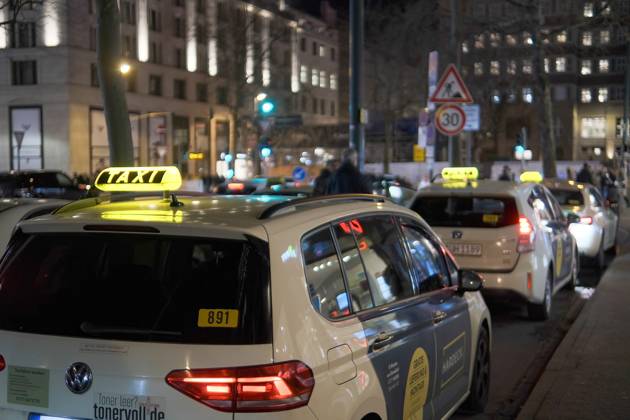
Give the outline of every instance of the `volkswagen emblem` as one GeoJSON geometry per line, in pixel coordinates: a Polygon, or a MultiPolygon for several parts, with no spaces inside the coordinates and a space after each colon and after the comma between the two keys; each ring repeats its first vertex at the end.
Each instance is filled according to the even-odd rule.
{"type": "Polygon", "coordinates": [[[455,239],[461,239],[463,236],[463,232],[461,231],[453,231],[452,234],[452,238],[455,239]]]}
{"type": "Polygon", "coordinates": [[[70,391],[76,394],[82,394],[88,391],[91,386],[93,379],[93,375],[91,369],[87,364],[80,362],[75,362],[67,370],[65,376],[65,381],[66,385],[70,391]]]}

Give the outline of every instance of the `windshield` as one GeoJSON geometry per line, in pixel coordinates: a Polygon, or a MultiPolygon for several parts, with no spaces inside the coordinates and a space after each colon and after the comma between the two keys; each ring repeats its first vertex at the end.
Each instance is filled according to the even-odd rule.
{"type": "Polygon", "coordinates": [[[183,238],[131,235],[36,235],[23,237],[9,252],[17,252],[13,258],[8,258],[0,272],[0,329],[41,334],[80,337],[90,336],[114,339],[202,344],[257,344],[270,342],[271,332],[267,254],[267,245],[259,241],[183,238]]]}
{"type": "Polygon", "coordinates": [[[580,206],[584,205],[584,198],[582,192],[578,190],[560,189],[550,189],[551,192],[561,206],[580,206]]]}
{"type": "Polygon", "coordinates": [[[488,228],[503,227],[518,224],[519,218],[514,198],[508,197],[503,198],[478,196],[473,197],[419,196],[410,207],[422,216],[431,227],[475,227],[488,228]]]}

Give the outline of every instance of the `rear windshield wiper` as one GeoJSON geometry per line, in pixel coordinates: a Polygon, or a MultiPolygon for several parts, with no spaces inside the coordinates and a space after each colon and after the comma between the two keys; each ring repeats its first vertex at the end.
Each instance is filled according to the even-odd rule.
{"type": "Polygon", "coordinates": [[[168,331],[148,329],[143,329],[124,327],[95,325],[95,324],[85,321],[80,324],[80,328],[83,333],[94,336],[107,335],[114,335],[118,334],[125,335],[154,336],[169,336],[173,337],[182,336],[182,333],[177,331],[168,331]]]}

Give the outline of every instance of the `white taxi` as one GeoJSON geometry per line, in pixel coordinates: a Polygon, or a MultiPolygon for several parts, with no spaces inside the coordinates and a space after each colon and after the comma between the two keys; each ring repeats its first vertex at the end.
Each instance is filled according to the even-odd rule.
{"type": "Polygon", "coordinates": [[[597,188],[589,184],[577,183],[573,181],[566,181],[546,180],[544,183],[558,201],[566,215],[577,215],[575,222],[570,225],[569,229],[576,239],[580,254],[586,257],[592,258],[600,269],[605,268],[605,252],[609,251],[614,252],[616,248],[618,225],[618,217],[610,207],[597,188]]]}
{"type": "Polygon", "coordinates": [[[478,172],[476,168],[446,168],[442,174],[444,181],[435,183],[419,192],[411,206],[445,242],[462,267],[480,272],[484,278],[484,294],[489,297],[505,299],[515,299],[527,302],[530,319],[543,320],[550,316],[553,295],[565,285],[575,286],[579,269],[577,247],[575,241],[568,228],[569,224],[557,202],[546,188],[538,183],[540,175],[532,177],[532,181],[519,184],[503,181],[477,180],[478,172]]]}
{"type": "MultiPolygon", "coordinates": [[[[417,214],[377,196],[357,195],[305,198],[291,201],[285,197],[255,196],[191,197],[166,194],[157,197],[107,196],[72,203],[55,214],[21,223],[0,265],[0,418],[4,420],[119,419],[157,420],[260,419],[377,419],[446,418],[465,401],[472,410],[482,411],[488,396],[491,337],[490,315],[480,294],[481,278],[472,272],[459,270],[439,240],[417,214]]],[[[106,190],[154,189],[160,186],[175,190],[179,181],[176,168],[108,168],[97,178],[96,186],[106,190]]]]}

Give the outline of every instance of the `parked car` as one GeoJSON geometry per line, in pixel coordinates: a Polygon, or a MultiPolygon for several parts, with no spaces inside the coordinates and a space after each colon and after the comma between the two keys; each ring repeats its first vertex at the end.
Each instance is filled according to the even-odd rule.
{"type": "Polygon", "coordinates": [[[75,185],[70,177],[61,171],[41,170],[43,171],[22,171],[0,172],[0,197],[9,198],[17,197],[24,198],[50,198],[72,200],[76,200],[85,197],[87,193],[87,189],[82,189],[75,185]]]}

